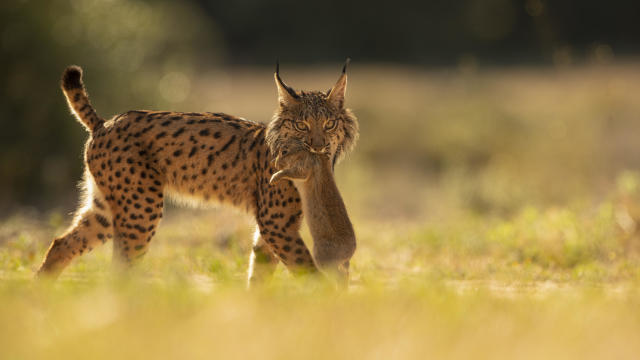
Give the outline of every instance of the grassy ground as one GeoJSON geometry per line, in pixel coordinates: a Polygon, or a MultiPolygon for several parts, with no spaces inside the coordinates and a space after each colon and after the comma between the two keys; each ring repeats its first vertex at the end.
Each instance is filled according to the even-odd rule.
{"type": "MultiPolygon", "coordinates": [[[[56,283],[36,283],[31,279],[51,238],[68,224],[67,209],[46,211],[20,209],[0,222],[0,359],[115,358],[372,358],[533,358],[636,358],[640,351],[640,235],[636,226],[640,218],[640,166],[634,133],[640,108],[636,94],[640,91],[638,66],[627,65],[565,69],[457,70],[453,73],[373,68],[353,73],[352,105],[361,118],[362,140],[356,153],[337,169],[338,181],[355,225],[359,246],[352,263],[353,284],[348,292],[338,292],[312,279],[293,279],[280,267],[271,282],[247,293],[244,282],[253,225],[250,218],[224,209],[187,210],[170,207],[143,263],[126,276],[110,271],[110,244],[76,261],[56,283]]],[[[245,113],[243,103],[232,103],[222,110],[253,118],[273,88],[241,78],[233,85],[258,102],[245,113]]],[[[289,78],[320,88],[320,79],[294,73],[289,78]]],[[[218,95],[228,90],[218,83],[206,85],[194,84],[218,95]]]]}

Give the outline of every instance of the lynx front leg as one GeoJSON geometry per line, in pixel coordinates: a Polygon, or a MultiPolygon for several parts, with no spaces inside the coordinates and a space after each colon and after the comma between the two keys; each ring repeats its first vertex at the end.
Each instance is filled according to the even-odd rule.
{"type": "Polygon", "coordinates": [[[260,230],[256,228],[251,256],[249,261],[248,280],[248,287],[251,287],[252,285],[261,283],[271,276],[275,270],[278,263],[278,259],[260,235],[260,230]]]}
{"type": "Polygon", "coordinates": [[[276,258],[283,262],[292,273],[302,273],[317,272],[317,268],[309,251],[299,233],[302,220],[302,214],[301,201],[299,195],[291,183],[287,183],[275,188],[265,200],[261,202],[262,206],[258,210],[257,222],[262,242],[267,245],[269,249],[276,258]]]}
{"type": "MultiPolygon", "coordinates": [[[[265,239],[265,243],[275,255],[292,273],[297,274],[313,273],[317,272],[317,268],[309,251],[302,239],[297,229],[279,229],[273,224],[260,226],[261,237],[265,239]]],[[[298,218],[301,219],[301,212],[298,218]]]]}

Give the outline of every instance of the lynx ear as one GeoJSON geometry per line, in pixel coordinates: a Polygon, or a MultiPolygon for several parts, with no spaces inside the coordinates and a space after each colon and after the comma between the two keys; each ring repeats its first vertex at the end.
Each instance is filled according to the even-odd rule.
{"type": "Polygon", "coordinates": [[[276,71],[274,75],[278,91],[279,103],[284,105],[298,102],[299,97],[294,90],[283,82],[279,75],[279,61],[277,61],[276,66],[276,71]]]}
{"type": "Polygon", "coordinates": [[[337,82],[329,92],[327,96],[327,100],[338,108],[342,108],[344,105],[344,101],[347,83],[347,75],[346,73],[347,67],[350,62],[350,58],[347,58],[342,70],[342,73],[337,82]]]}

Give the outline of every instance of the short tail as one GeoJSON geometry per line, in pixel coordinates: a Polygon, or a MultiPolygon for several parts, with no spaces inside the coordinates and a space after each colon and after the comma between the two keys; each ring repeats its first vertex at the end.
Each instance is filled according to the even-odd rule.
{"type": "Polygon", "coordinates": [[[82,70],[79,66],[72,65],[65,69],[61,82],[61,86],[70,108],[78,120],[92,133],[103,126],[105,120],[98,116],[90,102],[82,80],[82,70]]]}

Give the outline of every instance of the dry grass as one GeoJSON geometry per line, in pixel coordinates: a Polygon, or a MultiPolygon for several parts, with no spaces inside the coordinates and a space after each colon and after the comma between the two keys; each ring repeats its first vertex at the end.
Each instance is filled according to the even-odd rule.
{"type": "MultiPolygon", "coordinates": [[[[312,279],[293,279],[281,268],[269,284],[249,292],[243,287],[253,224],[247,216],[224,210],[181,210],[170,208],[143,264],[125,277],[109,272],[110,245],[76,261],[56,284],[35,283],[30,279],[53,235],[62,231],[68,220],[61,212],[18,212],[0,223],[0,359],[106,358],[349,358],[531,358],[635,358],[640,351],[637,335],[640,331],[640,238],[636,230],[640,214],[640,149],[635,137],[639,129],[640,69],[637,64],[559,69],[500,69],[477,72],[366,67],[354,68],[350,78],[349,102],[361,119],[362,139],[354,155],[337,168],[338,181],[355,225],[359,247],[353,261],[353,284],[348,292],[337,292],[312,279]]],[[[226,79],[213,72],[193,81],[194,93],[207,101],[188,98],[182,111],[217,110],[266,121],[274,103],[269,69],[237,69],[226,79]],[[241,98],[220,95],[241,92],[241,98]]],[[[336,77],[333,70],[286,70],[286,81],[297,87],[326,89],[336,77]]]]}

